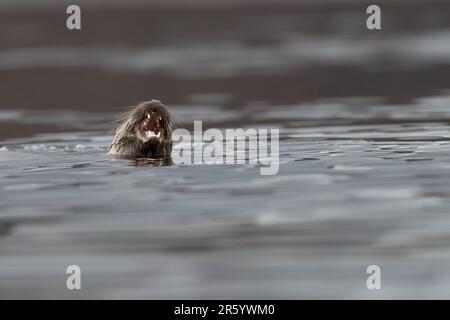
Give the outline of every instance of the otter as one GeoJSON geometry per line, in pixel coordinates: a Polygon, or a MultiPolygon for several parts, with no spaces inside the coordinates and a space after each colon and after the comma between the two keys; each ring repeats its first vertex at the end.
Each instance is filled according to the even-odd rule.
{"type": "Polygon", "coordinates": [[[120,123],[116,131],[115,136],[107,153],[110,155],[128,158],[169,159],[169,161],[172,148],[172,135],[174,123],[167,107],[158,100],[153,100],[140,103],[132,108],[118,119],[120,123]]]}

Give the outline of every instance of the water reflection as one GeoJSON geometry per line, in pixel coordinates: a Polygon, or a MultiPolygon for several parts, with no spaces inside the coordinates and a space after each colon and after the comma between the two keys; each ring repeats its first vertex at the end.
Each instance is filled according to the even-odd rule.
{"type": "Polygon", "coordinates": [[[130,164],[133,165],[140,167],[151,166],[157,166],[155,167],[162,166],[169,166],[173,164],[171,157],[164,157],[166,158],[156,159],[144,158],[140,158],[130,161],[130,164]]]}

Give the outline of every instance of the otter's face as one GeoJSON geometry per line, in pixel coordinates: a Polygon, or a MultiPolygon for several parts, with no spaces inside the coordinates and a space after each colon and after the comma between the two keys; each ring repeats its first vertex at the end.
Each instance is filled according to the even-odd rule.
{"type": "Polygon", "coordinates": [[[152,101],[143,103],[137,106],[133,112],[132,119],[136,136],[140,141],[144,143],[153,141],[157,142],[163,140],[170,141],[172,132],[172,121],[167,108],[158,101],[152,99],[152,101]]]}

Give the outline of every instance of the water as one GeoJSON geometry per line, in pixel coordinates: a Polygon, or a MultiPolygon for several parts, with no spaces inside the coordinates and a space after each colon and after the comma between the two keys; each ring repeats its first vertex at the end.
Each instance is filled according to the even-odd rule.
{"type": "Polygon", "coordinates": [[[280,170],[276,176],[261,176],[257,167],[249,165],[207,165],[137,166],[132,161],[112,159],[105,154],[112,137],[108,121],[113,115],[62,111],[50,117],[47,112],[2,112],[0,116],[20,125],[45,122],[71,124],[65,132],[56,132],[6,140],[0,144],[0,298],[364,298],[449,298],[450,256],[448,242],[450,227],[450,125],[449,97],[444,93],[439,96],[423,98],[409,105],[386,105],[379,99],[330,99],[309,105],[289,106],[271,106],[257,105],[240,110],[209,106],[173,106],[172,110],[179,125],[188,127],[192,120],[204,120],[209,127],[235,127],[280,128],[280,170]],[[82,268],[82,291],[70,291],[65,288],[66,266],[77,264],[82,268]],[[382,290],[372,291],[366,289],[366,267],[373,263],[382,267],[382,290]]]}
{"type": "Polygon", "coordinates": [[[81,1],[83,31],[68,33],[64,25],[65,9],[59,1],[0,1],[0,110],[0,298],[186,298],[450,298],[449,203],[450,93],[440,89],[450,87],[449,6],[441,1],[409,1],[406,7],[399,0],[382,3],[382,32],[365,29],[365,6],[358,1],[346,1],[345,5],[331,5],[330,1],[291,0],[189,1],[108,1],[81,1]],[[158,166],[111,158],[105,154],[113,135],[114,108],[156,97],[169,105],[180,128],[192,129],[193,120],[203,120],[203,128],[280,128],[280,171],[274,176],[260,176],[260,168],[252,165],[184,165],[158,166]],[[82,291],[66,290],[66,267],[75,264],[82,269],[82,291]],[[382,291],[366,289],[366,267],[376,264],[382,269],[382,291]]]}

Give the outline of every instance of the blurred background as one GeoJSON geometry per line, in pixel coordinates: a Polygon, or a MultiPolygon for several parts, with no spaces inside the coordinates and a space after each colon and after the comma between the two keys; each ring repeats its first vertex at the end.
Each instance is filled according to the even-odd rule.
{"type": "MultiPolygon", "coordinates": [[[[212,102],[233,108],[241,108],[254,103],[293,105],[333,97],[382,97],[389,103],[407,103],[418,97],[436,94],[449,87],[450,73],[449,17],[450,7],[448,1],[393,0],[377,2],[382,6],[382,31],[371,31],[366,28],[366,8],[371,2],[351,0],[330,1],[286,0],[207,1],[201,0],[133,1],[77,1],[82,10],[82,31],[69,31],[65,26],[67,1],[47,1],[5,0],[0,2],[0,108],[28,110],[51,109],[58,110],[65,109],[95,111],[110,111],[151,98],[157,98],[169,105],[212,102]]],[[[10,130],[7,123],[2,123],[0,131],[3,137],[20,134],[10,130]]],[[[37,127],[20,130],[25,133],[50,129],[37,127]]]]}
{"type": "Polygon", "coordinates": [[[450,2],[445,0],[238,0],[79,0],[82,30],[72,32],[66,28],[66,9],[72,0],[0,0],[0,272],[0,298],[368,298],[450,298],[450,248],[448,244],[450,201],[450,2]],[[176,166],[161,168],[138,168],[125,161],[111,161],[105,154],[113,134],[112,118],[125,107],[154,97],[169,105],[179,127],[192,128],[192,120],[204,120],[204,128],[256,127],[280,129],[280,173],[274,177],[261,177],[252,166],[176,166]],[[70,291],[65,289],[66,266],[77,263],[82,269],[82,291],[70,291]],[[383,291],[366,289],[366,266],[374,264],[381,266],[383,291]],[[366,29],[366,8],[370,3],[381,6],[382,31],[366,29]]]}

